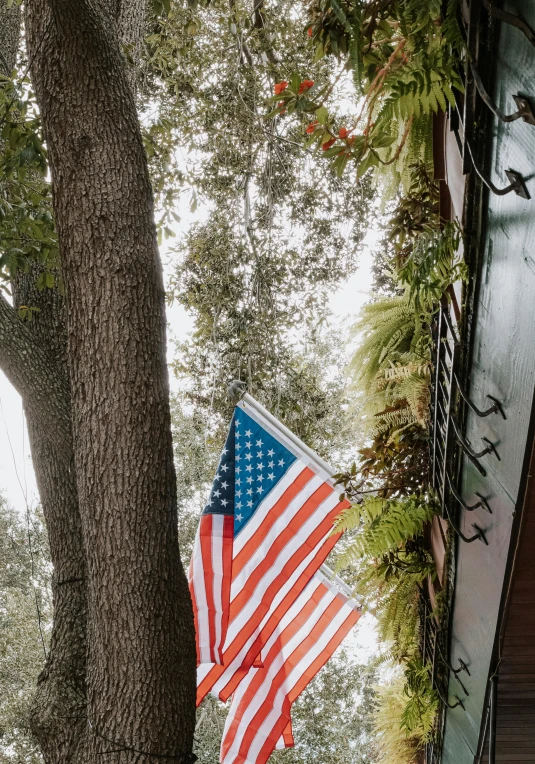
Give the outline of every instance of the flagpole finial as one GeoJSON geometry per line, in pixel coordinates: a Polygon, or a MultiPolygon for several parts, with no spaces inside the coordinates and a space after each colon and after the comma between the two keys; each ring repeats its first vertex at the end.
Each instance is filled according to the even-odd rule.
{"type": "Polygon", "coordinates": [[[229,384],[227,390],[228,394],[230,398],[237,401],[242,398],[246,391],[246,382],[239,380],[232,380],[229,384]]]}

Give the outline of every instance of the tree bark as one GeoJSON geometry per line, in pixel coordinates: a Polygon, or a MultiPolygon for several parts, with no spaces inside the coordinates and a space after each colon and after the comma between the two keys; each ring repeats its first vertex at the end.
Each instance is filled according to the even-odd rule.
{"type": "Polygon", "coordinates": [[[63,297],[56,289],[36,290],[35,283],[39,269],[35,268],[27,274],[18,274],[13,283],[14,305],[26,304],[39,308],[31,322],[22,322],[14,310],[4,302],[0,307],[0,365],[23,397],[35,473],[47,528],[54,571],[52,581],[54,616],[50,647],[45,666],[39,677],[32,710],[32,729],[39,742],[46,764],[85,764],[88,760],[87,742],[86,685],[87,618],[86,570],[77,493],[70,411],[70,396],[66,356],[66,323],[63,297]]]}
{"type": "MultiPolygon", "coordinates": [[[[87,764],[85,740],[87,736],[85,679],[86,667],[86,617],[87,605],[84,556],[75,477],[70,408],[70,395],[66,357],[66,335],[63,299],[57,290],[36,291],[34,287],[36,273],[17,275],[13,282],[14,303],[30,305],[40,308],[31,322],[23,322],[13,307],[0,296],[0,366],[22,397],[28,426],[33,464],[48,532],[54,570],[52,584],[54,603],[54,618],[50,647],[45,667],[40,676],[33,705],[32,726],[47,764],[87,764]]],[[[9,75],[15,66],[20,34],[21,17],[19,4],[8,7],[7,0],[0,0],[0,62],[9,75]]]]}
{"type": "Polygon", "coordinates": [[[195,646],[191,602],[178,551],[175,478],[172,452],[166,359],[164,290],[153,221],[152,196],[134,101],[121,51],[117,22],[122,6],[91,0],[27,0],[27,28],[29,56],[49,152],[68,319],[68,353],[76,482],[87,569],[88,617],[87,677],[90,761],[122,762],[190,761],[195,717],[195,646]]]}
{"type": "Polygon", "coordinates": [[[17,3],[9,6],[7,0],[0,0],[0,69],[6,76],[10,75],[15,66],[18,49],[20,34],[21,12],[20,7],[17,3]]]}

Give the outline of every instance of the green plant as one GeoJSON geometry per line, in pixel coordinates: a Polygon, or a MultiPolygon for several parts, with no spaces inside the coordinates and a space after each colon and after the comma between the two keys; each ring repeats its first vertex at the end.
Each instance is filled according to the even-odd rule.
{"type": "Polygon", "coordinates": [[[369,395],[375,392],[375,382],[382,371],[390,366],[390,362],[402,358],[408,361],[409,355],[416,361],[428,359],[430,342],[426,326],[431,317],[427,312],[419,316],[415,311],[407,292],[399,296],[381,298],[364,306],[360,317],[353,330],[354,335],[361,335],[361,342],[350,363],[349,370],[356,383],[365,394],[369,395]]]}
{"type": "Polygon", "coordinates": [[[436,501],[428,496],[413,495],[403,499],[386,499],[370,495],[359,504],[354,504],[338,516],[334,524],[334,532],[357,531],[355,539],[338,562],[341,567],[357,558],[365,557],[382,558],[388,554],[401,552],[406,542],[420,535],[424,527],[437,512],[436,501]]]}
{"type": "Polygon", "coordinates": [[[433,310],[450,286],[457,281],[465,281],[467,277],[467,266],[459,256],[460,236],[460,225],[456,222],[446,222],[438,231],[434,226],[425,225],[413,244],[412,248],[398,268],[398,278],[400,283],[407,286],[409,290],[409,298],[414,304],[415,310],[419,312],[426,309],[433,310]]]}
{"type": "Polygon", "coordinates": [[[429,668],[416,656],[407,662],[403,671],[397,669],[386,684],[377,689],[378,702],[375,717],[375,728],[378,734],[379,750],[379,764],[416,764],[423,745],[429,740],[434,728],[438,705],[438,697],[431,685],[429,668]]]}
{"type": "MultiPolygon", "coordinates": [[[[12,278],[20,271],[27,272],[32,263],[39,263],[37,289],[54,286],[58,277],[59,252],[52,214],[51,190],[46,178],[48,168],[45,149],[42,140],[40,119],[27,77],[17,81],[0,73],[0,288],[7,289],[12,278]]],[[[31,318],[31,311],[27,311],[22,317],[31,318]]]]}
{"type": "Polygon", "coordinates": [[[415,495],[400,499],[386,499],[375,496],[368,496],[360,503],[356,503],[342,513],[336,520],[333,532],[346,532],[337,561],[337,569],[344,569],[350,566],[356,567],[359,593],[367,603],[367,607],[377,618],[379,639],[390,644],[389,657],[400,661],[414,653],[417,643],[419,616],[419,599],[422,582],[427,578],[436,576],[434,562],[423,546],[423,530],[437,512],[436,500],[432,496],[415,495]]]}
{"type": "Polygon", "coordinates": [[[406,729],[402,727],[401,720],[406,704],[404,689],[405,684],[402,672],[398,669],[387,683],[377,688],[378,696],[377,710],[375,716],[375,728],[378,736],[379,754],[378,764],[416,764],[418,760],[419,748],[417,739],[407,735],[406,729]]]}
{"type": "Polygon", "coordinates": [[[405,663],[405,682],[404,693],[408,699],[401,717],[401,725],[409,735],[416,736],[422,742],[426,742],[431,738],[439,705],[439,698],[432,686],[431,675],[431,667],[423,662],[421,656],[415,656],[405,663]]]}
{"type": "Polygon", "coordinates": [[[411,0],[401,3],[364,2],[360,0],[314,0],[309,7],[307,30],[315,49],[315,60],[330,56],[343,61],[347,70],[351,71],[357,92],[363,96],[358,112],[350,127],[336,125],[336,120],[325,105],[335,84],[319,88],[303,87],[303,80],[295,74],[290,82],[278,83],[272,103],[276,105],[269,116],[298,113],[314,118],[307,128],[308,145],[317,145],[332,162],[333,167],[341,176],[349,162],[355,164],[360,178],[373,166],[379,173],[386,171],[395,177],[394,189],[401,180],[406,188],[410,181],[409,166],[415,162],[429,162],[431,158],[431,115],[450,106],[455,107],[454,89],[463,90],[457,67],[464,45],[457,21],[459,0],[449,0],[444,16],[439,0],[427,3],[411,0]]]}

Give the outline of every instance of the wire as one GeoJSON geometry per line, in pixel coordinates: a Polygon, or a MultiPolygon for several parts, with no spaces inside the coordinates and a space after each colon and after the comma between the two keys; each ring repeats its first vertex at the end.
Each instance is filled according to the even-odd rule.
{"type": "MultiPolygon", "coordinates": [[[[164,754],[146,751],[125,744],[117,741],[102,734],[88,718],[88,723],[95,736],[100,738],[106,742],[118,747],[113,749],[99,752],[98,755],[107,755],[115,753],[128,752],[159,759],[166,759],[164,760],[176,759],[183,760],[185,756],[184,752],[177,754],[164,754]]],[[[193,764],[197,759],[196,755],[192,753],[190,755],[190,763],[193,764]]]]}

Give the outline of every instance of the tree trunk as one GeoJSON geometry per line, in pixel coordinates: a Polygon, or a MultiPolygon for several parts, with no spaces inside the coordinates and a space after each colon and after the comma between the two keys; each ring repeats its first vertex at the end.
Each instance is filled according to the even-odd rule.
{"type": "Polygon", "coordinates": [[[164,290],[153,221],[152,196],[132,92],[121,52],[117,23],[122,5],[91,0],[27,0],[27,28],[29,56],[49,152],[68,318],[68,363],[70,380],[76,481],[87,569],[88,617],[87,677],[90,761],[123,762],[153,763],[159,756],[177,762],[190,761],[195,717],[195,645],[191,603],[178,551],[175,478],[172,452],[166,359],[164,290]]]}
{"type": "MultiPolygon", "coordinates": [[[[86,662],[86,593],[85,566],[75,478],[70,409],[70,396],[66,358],[66,327],[63,300],[56,290],[37,291],[33,286],[38,273],[18,274],[13,284],[14,303],[40,307],[32,322],[24,322],[4,298],[0,298],[0,366],[23,398],[35,472],[48,533],[54,570],[52,584],[54,603],[54,619],[49,652],[45,667],[38,679],[38,688],[33,702],[32,728],[40,745],[47,764],[86,764],[87,758],[84,748],[87,727],[85,682],[86,662]]],[[[7,0],[0,0],[0,62],[8,75],[15,66],[20,34],[21,16],[18,3],[8,7],[7,0]]]]}
{"type": "Polygon", "coordinates": [[[44,670],[40,674],[32,710],[32,729],[39,742],[46,764],[84,764],[88,761],[86,699],[87,605],[85,563],[75,475],[66,353],[66,324],[63,298],[56,289],[37,291],[34,285],[38,273],[37,268],[27,274],[18,274],[13,284],[14,303],[39,307],[31,322],[23,324],[12,309],[4,305],[4,310],[11,310],[11,317],[4,315],[0,327],[7,329],[16,348],[32,360],[31,374],[21,383],[16,374],[9,374],[12,366],[21,367],[13,357],[8,364],[7,353],[10,346],[5,337],[0,337],[0,362],[23,397],[35,473],[50,543],[51,556],[54,568],[52,583],[54,603],[54,618],[50,647],[44,670]],[[23,332],[31,336],[34,346],[29,348],[23,340],[23,332]],[[31,384],[48,391],[44,396],[33,393],[31,384]],[[41,355],[46,371],[36,365],[41,355]]]}
{"type": "Polygon", "coordinates": [[[0,69],[6,76],[10,75],[15,66],[18,49],[20,34],[21,11],[19,4],[8,4],[8,0],[0,0],[0,69]]]}

